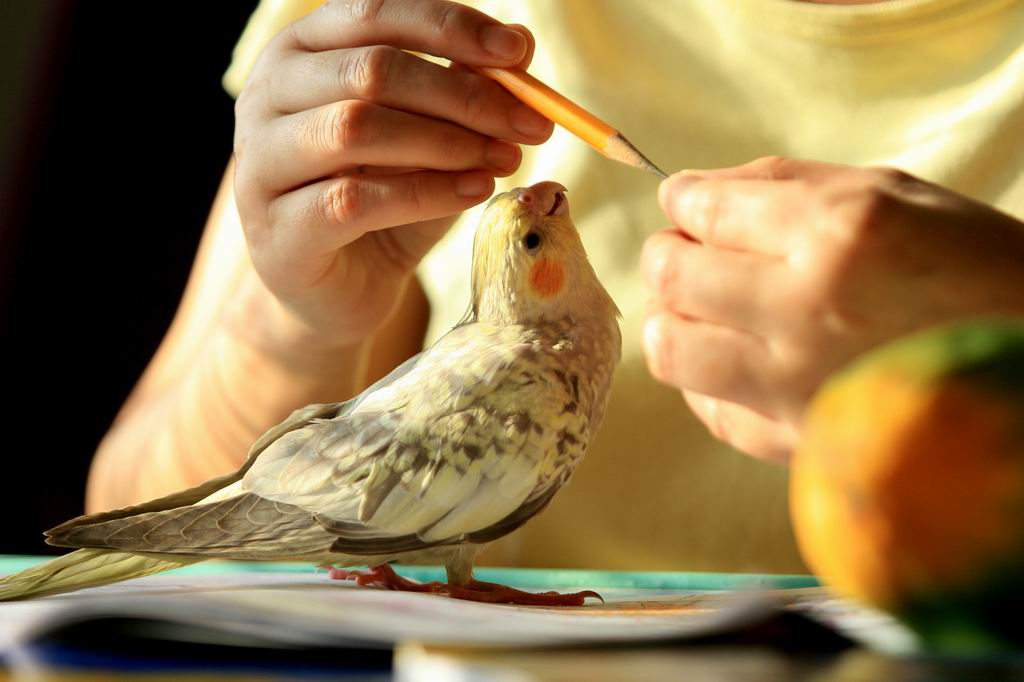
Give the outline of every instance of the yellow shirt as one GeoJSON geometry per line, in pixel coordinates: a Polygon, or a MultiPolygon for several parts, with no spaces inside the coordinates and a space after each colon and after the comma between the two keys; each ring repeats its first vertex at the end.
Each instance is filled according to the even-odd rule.
{"type": "MultiPolygon", "coordinates": [[[[502,21],[530,26],[538,41],[531,72],[613,124],[664,170],[729,166],[773,154],[863,165],[892,165],[997,206],[1019,217],[1024,216],[1024,2],[1017,0],[899,0],[860,6],[820,5],[781,0],[479,0],[473,4],[502,21]]],[[[676,392],[655,383],[647,374],[641,343],[641,324],[646,296],[637,267],[642,239],[667,223],[655,203],[657,179],[602,158],[560,129],[547,144],[526,151],[523,167],[512,177],[499,182],[499,190],[553,178],[568,187],[571,210],[596,270],[623,312],[624,353],[604,426],[572,482],[540,516],[487,551],[484,560],[501,564],[636,569],[802,571],[787,519],[786,470],[752,460],[710,439],[676,392]]],[[[424,262],[419,273],[433,305],[428,343],[453,325],[465,310],[468,294],[471,238],[480,210],[469,211],[424,262]]],[[[225,84],[236,93],[262,44],[286,23],[319,3],[264,0],[239,44],[225,84]]]]}

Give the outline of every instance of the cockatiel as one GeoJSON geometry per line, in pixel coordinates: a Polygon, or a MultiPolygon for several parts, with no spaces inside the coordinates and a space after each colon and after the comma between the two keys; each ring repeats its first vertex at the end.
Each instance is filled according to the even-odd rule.
{"type": "Polygon", "coordinates": [[[574,473],[602,419],[621,345],[617,308],[594,273],[569,214],[564,187],[551,181],[494,196],[485,212],[474,239],[471,306],[466,321],[349,402],[305,406],[260,437],[240,470],[190,489],[132,507],[79,517],[46,532],[48,544],[82,549],[0,581],[0,600],[15,600],[60,593],[147,575],[212,558],[247,560],[303,560],[322,566],[370,566],[368,571],[334,570],[333,577],[354,579],[361,585],[435,592],[472,600],[537,604],[580,604],[594,592],[533,594],[472,579],[474,558],[487,543],[511,532],[542,510],[574,473]],[[403,579],[387,566],[389,561],[443,561],[449,582],[421,584],[403,579]]]}

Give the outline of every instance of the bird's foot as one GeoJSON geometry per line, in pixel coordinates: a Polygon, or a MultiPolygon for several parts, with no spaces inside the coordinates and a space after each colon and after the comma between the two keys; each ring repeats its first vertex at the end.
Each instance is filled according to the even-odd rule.
{"type": "Polygon", "coordinates": [[[329,574],[332,579],[353,580],[357,585],[392,590],[430,593],[446,595],[453,598],[478,602],[541,606],[582,606],[587,598],[595,598],[604,603],[603,598],[596,592],[589,590],[572,593],[546,592],[542,593],[533,593],[494,583],[471,580],[463,587],[439,582],[421,583],[404,578],[396,573],[389,565],[385,564],[362,570],[350,570],[331,568],[329,574]]]}
{"type": "Polygon", "coordinates": [[[418,592],[441,593],[447,585],[439,582],[421,583],[407,579],[399,575],[387,563],[362,570],[347,570],[330,567],[329,577],[338,580],[353,580],[357,585],[390,590],[418,592]]]}
{"type": "Polygon", "coordinates": [[[471,580],[466,586],[447,585],[447,594],[454,598],[480,602],[538,606],[583,606],[587,598],[595,598],[604,603],[604,599],[596,592],[589,590],[572,593],[561,593],[553,591],[538,593],[529,592],[499,584],[475,580],[471,580]]]}

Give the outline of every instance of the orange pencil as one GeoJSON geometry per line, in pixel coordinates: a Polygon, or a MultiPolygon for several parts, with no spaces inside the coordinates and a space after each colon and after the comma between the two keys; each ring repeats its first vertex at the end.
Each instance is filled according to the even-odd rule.
{"type": "Polygon", "coordinates": [[[650,161],[619,132],[606,123],[523,70],[514,68],[473,67],[479,72],[495,80],[521,101],[586,142],[607,157],[649,172],[663,178],[668,176],[650,161]]]}

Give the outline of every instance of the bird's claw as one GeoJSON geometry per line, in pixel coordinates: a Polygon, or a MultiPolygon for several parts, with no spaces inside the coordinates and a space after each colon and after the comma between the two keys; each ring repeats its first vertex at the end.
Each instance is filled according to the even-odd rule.
{"type": "Polygon", "coordinates": [[[421,583],[407,579],[399,575],[387,563],[362,570],[351,570],[331,568],[329,574],[330,579],[343,580],[351,580],[360,586],[400,591],[421,592],[430,592],[437,593],[447,586],[440,582],[421,583]]]}
{"type": "Polygon", "coordinates": [[[338,580],[351,580],[360,586],[400,591],[440,594],[453,598],[478,602],[541,606],[583,606],[587,598],[596,598],[604,605],[605,601],[596,591],[588,590],[572,593],[561,593],[553,591],[538,593],[529,592],[495,583],[471,580],[464,587],[438,582],[420,583],[400,576],[387,563],[364,570],[351,570],[330,568],[329,577],[338,580]]]}

